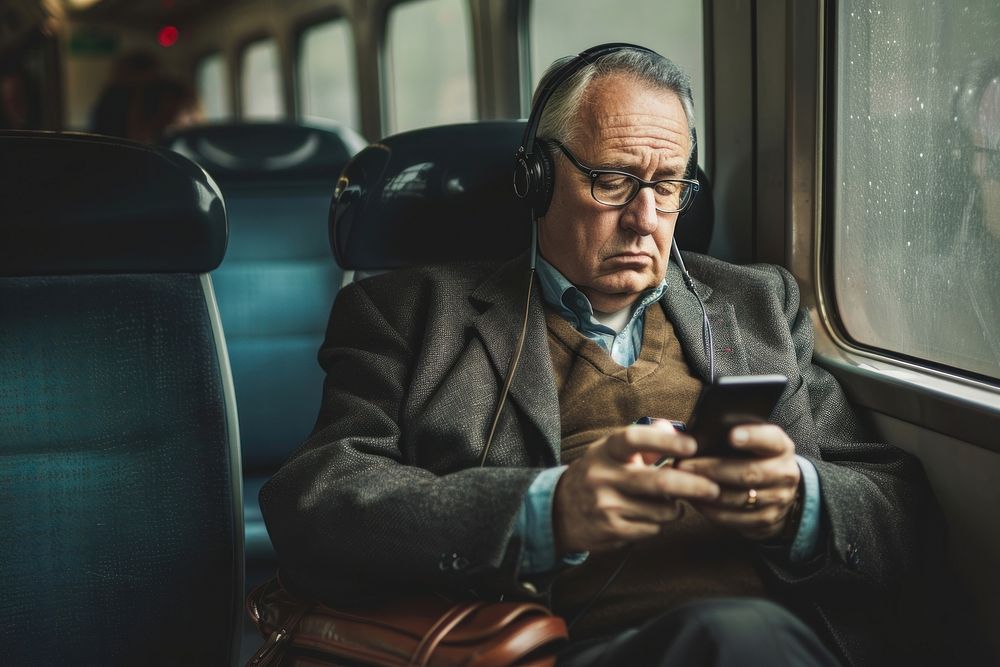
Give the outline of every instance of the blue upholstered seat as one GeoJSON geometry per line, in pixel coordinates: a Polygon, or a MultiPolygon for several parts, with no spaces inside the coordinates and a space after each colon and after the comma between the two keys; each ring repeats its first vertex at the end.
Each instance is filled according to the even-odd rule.
{"type": "Polygon", "coordinates": [[[247,560],[258,563],[263,570],[273,569],[273,555],[256,498],[262,484],[310,433],[318,411],[324,376],[316,360],[334,298],[342,280],[342,272],[330,256],[326,222],[334,186],[345,163],[365,145],[360,136],[347,128],[277,122],[223,124],[189,128],[169,136],[166,145],[198,162],[214,177],[222,191],[229,215],[230,239],[225,259],[212,275],[224,327],[233,371],[240,423],[244,472],[247,560]]]}
{"type": "Polygon", "coordinates": [[[239,452],[230,375],[208,272],[220,262],[226,247],[226,214],[217,187],[198,166],[173,153],[110,137],[0,132],[0,434],[0,580],[5,588],[0,614],[3,665],[230,665],[237,659],[243,587],[239,452]]]}

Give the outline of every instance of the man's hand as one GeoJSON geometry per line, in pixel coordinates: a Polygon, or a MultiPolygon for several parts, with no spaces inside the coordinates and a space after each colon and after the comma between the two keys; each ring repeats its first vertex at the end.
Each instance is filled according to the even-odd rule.
{"type": "Polygon", "coordinates": [[[581,458],[570,465],[558,481],[553,502],[553,526],[558,554],[605,550],[658,534],[661,524],[678,518],[682,510],[677,502],[682,499],[708,501],[715,499],[719,493],[719,486],[705,477],[669,467],[658,468],[650,464],[664,457],[690,456],[697,449],[692,438],[677,433],[668,423],[649,426],[628,426],[592,444],[581,458]]]}
{"type": "Polygon", "coordinates": [[[749,539],[762,540],[778,536],[786,529],[800,480],[800,471],[794,456],[794,444],[781,427],[771,424],[756,424],[737,427],[730,432],[730,441],[734,448],[752,454],[753,458],[693,458],[677,464],[679,470],[701,475],[718,483],[722,490],[717,498],[692,503],[704,516],[717,523],[734,529],[749,539]]]}

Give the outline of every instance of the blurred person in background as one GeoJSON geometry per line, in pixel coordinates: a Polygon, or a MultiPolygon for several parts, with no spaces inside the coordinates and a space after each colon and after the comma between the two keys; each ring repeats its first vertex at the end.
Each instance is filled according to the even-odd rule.
{"type": "Polygon", "coordinates": [[[96,133],[117,136],[150,143],[158,141],[167,130],[199,123],[203,118],[199,102],[192,86],[163,73],[157,60],[146,52],[134,52],[124,56],[115,63],[110,80],[100,95],[93,112],[90,129],[96,133]]]}
{"type": "Polygon", "coordinates": [[[35,83],[24,69],[11,61],[6,62],[0,61],[0,129],[40,129],[41,123],[40,97],[35,83]]]}

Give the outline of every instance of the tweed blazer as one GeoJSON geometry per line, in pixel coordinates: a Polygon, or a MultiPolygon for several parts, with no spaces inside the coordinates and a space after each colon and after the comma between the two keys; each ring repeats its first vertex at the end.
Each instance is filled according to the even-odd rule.
{"type": "MultiPolygon", "coordinates": [[[[262,489],[259,501],[288,587],[332,605],[416,588],[525,596],[534,588],[545,594],[545,577],[526,588],[517,576],[521,545],[511,534],[524,493],[540,470],[560,461],[560,416],[540,294],[536,285],[529,299],[526,344],[485,467],[477,467],[526,304],[527,258],[523,256],[504,264],[460,264],[401,270],[356,282],[338,293],[319,360],[326,372],[322,406],[312,435],[262,489]]],[[[811,363],[813,336],[809,314],[799,308],[799,291],[790,273],[774,265],[734,265],[690,252],[684,257],[713,327],[717,375],[782,374],[791,380],[771,420],[785,428],[800,454],[814,462],[820,479],[824,521],[820,553],[807,564],[792,565],[786,560],[787,546],[761,545],[759,566],[770,594],[811,623],[844,658],[856,663],[873,656],[889,598],[917,552],[914,524],[924,492],[922,472],[914,460],[889,445],[868,442],[835,378],[811,363]]],[[[670,263],[662,305],[673,324],[690,366],[707,382],[708,362],[702,343],[702,314],[696,299],[683,286],[678,266],[670,263]]]]}

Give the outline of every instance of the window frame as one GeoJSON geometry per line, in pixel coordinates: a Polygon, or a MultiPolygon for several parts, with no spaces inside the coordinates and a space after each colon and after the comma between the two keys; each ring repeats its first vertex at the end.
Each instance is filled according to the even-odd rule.
{"type": "MultiPolygon", "coordinates": [[[[228,60],[226,51],[221,48],[212,48],[206,50],[198,51],[192,60],[192,64],[190,70],[191,81],[195,83],[196,92],[200,95],[201,91],[197,90],[197,86],[199,69],[205,61],[214,56],[220,56],[224,73],[227,78],[231,75],[232,69],[231,64],[228,60]]],[[[222,119],[214,120],[210,120],[207,122],[225,122],[234,120],[237,116],[235,100],[232,98],[234,86],[232,81],[226,81],[224,94],[228,105],[228,112],[222,119]]]]}
{"type": "Polygon", "coordinates": [[[1000,443],[994,435],[1000,411],[1000,381],[941,364],[861,344],[851,337],[839,315],[833,270],[834,200],[837,105],[837,24],[839,4],[834,0],[829,0],[817,8],[803,8],[789,26],[790,58],[811,64],[790,81],[792,100],[815,99],[815,109],[791,107],[787,150],[788,162],[804,172],[811,172],[811,178],[797,179],[790,174],[788,195],[795,234],[788,247],[789,266],[802,287],[803,303],[815,318],[814,360],[838,377],[854,404],[880,415],[950,436],[992,452],[1000,452],[1000,443]]]}
{"type": "Polygon", "coordinates": [[[825,81],[825,121],[822,139],[823,151],[820,161],[824,176],[823,189],[831,195],[824,198],[821,216],[819,268],[826,306],[825,317],[832,331],[848,348],[878,359],[891,359],[899,363],[954,380],[1000,388],[1000,378],[995,378],[940,362],[910,355],[891,349],[863,343],[852,335],[840,314],[839,301],[835,287],[834,268],[835,258],[834,237],[836,224],[834,219],[835,193],[837,189],[835,170],[837,131],[837,104],[839,100],[837,86],[837,71],[839,54],[837,44],[838,3],[830,2],[824,39],[826,44],[825,81]]]}
{"type": "Polygon", "coordinates": [[[348,12],[339,7],[334,7],[311,12],[300,18],[292,27],[292,52],[294,61],[292,65],[292,92],[295,102],[295,120],[300,121],[305,119],[302,84],[300,73],[306,31],[323,24],[338,21],[346,21],[352,38],[351,46],[353,53],[352,72],[355,97],[354,109],[359,127],[350,128],[360,133],[364,122],[363,113],[361,73],[359,66],[358,31],[356,23],[348,12]]]}
{"type": "Polygon", "coordinates": [[[277,117],[268,120],[278,122],[293,118],[297,112],[287,108],[287,103],[285,99],[285,89],[284,74],[285,68],[280,41],[277,35],[270,31],[259,30],[250,33],[238,41],[235,51],[236,63],[235,69],[237,80],[235,84],[235,89],[238,95],[238,112],[232,116],[242,122],[253,122],[266,121],[262,118],[247,118],[244,101],[245,91],[243,87],[244,83],[246,52],[256,43],[270,40],[274,43],[278,57],[278,88],[279,98],[282,109],[277,117]]]}
{"type": "MultiPolygon", "coordinates": [[[[376,14],[378,18],[378,58],[380,113],[380,126],[382,135],[386,136],[406,131],[395,127],[394,108],[397,102],[391,89],[390,62],[388,31],[388,23],[391,12],[401,5],[420,2],[424,0],[384,0],[376,14]]],[[[472,118],[465,122],[478,122],[484,118],[480,100],[482,83],[480,79],[477,64],[482,46],[474,24],[475,10],[472,0],[461,0],[465,5],[470,23],[467,27],[470,50],[471,98],[472,118]]]]}

